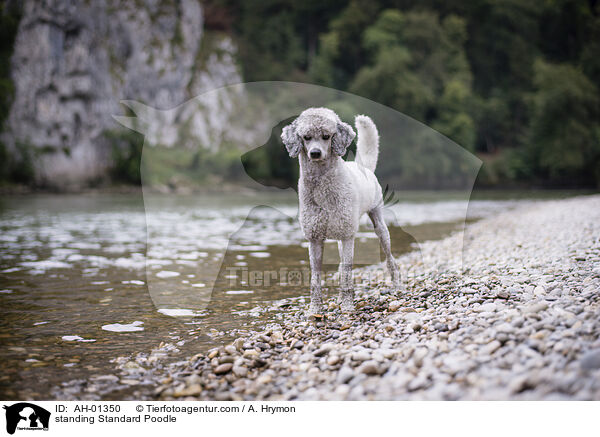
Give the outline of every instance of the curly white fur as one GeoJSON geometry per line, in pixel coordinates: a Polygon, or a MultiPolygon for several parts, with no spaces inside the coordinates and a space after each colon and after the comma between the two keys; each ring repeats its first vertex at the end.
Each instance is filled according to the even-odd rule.
{"type": "Polygon", "coordinates": [[[360,217],[365,213],[369,215],[386,256],[387,265],[395,285],[399,286],[399,272],[391,253],[390,236],[382,214],[383,202],[382,189],[373,172],[376,166],[379,144],[379,137],[376,126],[368,116],[360,115],[356,117],[355,124],[358,131],[357,158],[355,162],[347,162],[341,159],[356,135],[351,126],[341,121],[336,113],[326,108],[309,108],[290,124],[283,129],[281,137],[291,157],[299,157],[300,175],[298,186],[299,200],[299,220],[305,236],[309,241],[309,253],[311,269],[311,314],[322,312],[321,277],[323,246],[325,239],[338,240],[341,261],[340,269],[341,302],[343,311],[352,311],[354,295],[352,279],[352,269],[355,235],[358,230],[360,217]]]}

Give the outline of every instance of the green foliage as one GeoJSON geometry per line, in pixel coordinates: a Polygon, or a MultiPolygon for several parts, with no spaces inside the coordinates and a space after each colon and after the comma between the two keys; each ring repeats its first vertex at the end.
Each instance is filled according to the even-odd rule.
{"type": "MultiPolygon", "coordinates": [[[[5,125],[14,97],[14,86],[10,73],[11,57],[21,15],[20,7],[17,2],[0,1],[0,134],[4,131],[5,125]]],[[[0,182],[24,184],[31,184],[34,179],[33,154],[31,146],[23,143],[14,144],[14,150],[9,151],[5,143],[0,143],[0,182]]]]}
{"type": "MultiPolygon", "coordinates": [[[[284,6],[281,1],[272,0],[265,2],[250,1],[242,7],[232,7],[236,33],[249,56],[243,57],[242,62],[248,80],[306,80],[359,94],[401,111],[427,124],[484,159],[481,181],[487,185],[518,184],[588,186],[598,184],[600,169],[597,159],[598,132],[597,113],[600,71],[600,4],[575,0],[553,0],[537,3],[514,0],[475,0],[470,2],[429,0],[414,1],[362,0],[323,2],[312,1],[284,6]],[[272,37],[284,43],[285,47],[266,44],[272,37]],[[288,25],[289,34],[279,27],[280,22],[288,25]],[[318,41],[316,49],[309,41],[318,41]]],[[[415,165],[414,174],[420,174],[429,164],[425,162],[415,165]]],[[[402,150],[395,150],[390,159],[402,160],[402,150]]],[[[410,178],[411,170],[407,170],[401,178],[410,178]]],[[[266,175],[274,169],[263,168],[266,175]]]]}
{"type": "Polygon", "coordinates": [[[20,184],[29,185],[33,184],[35,179],[35,170],[34,166],[35,154],[34,147],[27,143],[17,142],[15,152],[11,160],[11,169],[9,177],[10,181],[20,184]]]}
{"type": "Polygon", "coordinates": [[[31,185],[34,183],[35,175],[34,161],[36,155],[36,151],[32,145],[24,142],[17,142],[10,154],[4,143],[0,142],[0,183],[31,185]]]}
{"type": "Polygon", "coordinates": [[[230,182],[238,180],[243,174],[243,170],[240,164],[240,152],[233,144],[223,144],[219,151],[211,151],[203,147],[196,148],[174,147],[168,147],[161,145],[147,145],[144,149],[141,164],[143,183],[148,186],[192,187],[200,185],[217,185],[225,181],[230,182]]]}
{"type": "Polygon", "coordinates": [[[120,182],[134,184],[141,184],[141,172],[140,168],[143,145],[144,140],[142,135],[136,132],[129,130],[109,130],[104,132],[104,137],[109,143],[112,155],[113,166],[111,170],[111,175],[114,180],[120,182]]]}
{"type": "Polygon", "coordinates": [[[597,55],[600,53],[600,16],[597,16],[594,20],[589,23],[589,39],[581,50],[580,61],[579,63],[582,67],[584,73],[596,84],[600,83],[600,56],[597,55]]]}
{"type": "Polygon", "coordinates": [[[468,150],[473,151],[475,142],[476,131],[474,121],[467,111],[471,108],[470,102],[471,98],[471,92],[465,84],[457,80],[453,80],[446,83],[443,93],[438,101],[437,107],[438,115],[431,125],[435,129],[444,134],[468,150]]]}
{"type": "Polygon", "coordinates": [[[0,142],[0,181],[7,181],[10,169],[9,168],[9,161],[10,157],[4,143],[0,142]]]}
{"type": "Polygon", "coordinates": [[[527,146],[530,162],[534,163],[536,172],[540,176],[566,184],[593,184],[600,186],[598,170],[600,166],[600,96],[598,87],[579,70],[570,65],[558,64],[551,64],[538,60],[535,64],[535,80],[536,92],[533,99],[533,110],[530,137],[527,146]]]}
{"type": "Polygon", "coordinates": [[[505,186],[518,185],[517,181],[522,179],[526,176],[531,181],[532,175],[524,160],[524,155],[521,151],[514,149],[508,149],[492,154],[483,154],[479,156],[483,162],[478,178],[478,183],[483,186],[505,186]]]}
{"type": "MultiPolygon", "coordinates": [[[[281,80],[284,76],[289,80],[303,80],[306,76],[306,72],[313,60],[317,47],[319,36],[325,29],[330,20],[344,7],[345,0],[332,0],[326,1],[310,0],[299,2],[291,2],[284,0],[248,0],[241,2],[234,0],[208,0],[206,6],[209,11],[219,10],[221,15],[230,15],[237,38],[239,54],[245,80],[249,81],[264,80],[281,80]]],[[[228,21],[221,18],[221,22],[228,21]]]]}
{"type": "Polygon", "coordinates": [[[376,2],[365,0],[351,0],[347,6],[329,24],[329,31],[320,37],[321,47],[311,71],[311,78],[321,84],[341,89],[347,89],[353,77],[368,58],[368,52],[360,43],[364,29],[373,22],[380,7],[376,2]]]}
{"type": "Polygon", "coordinates": [[[430,125],[469,150],[474,148],[476,131],[474,122],[469,112],[472,106],[471,75],[464,48],[466,36],[466,22],[453,14],[441,20],[433,12],[402,12],[398,10],[384,10],[376,22],[365,30],[363,44],[366,50],[373,54],[373,63],[359,70],[350,88],[352,92],[357,93],[394,108],[430,125]]]}
{"type": "Polygon", "coordinates": [[[401,47],[394,47],[385,50],[379,54],[375,65],[361,68],[351,86],[350,91],[359,94],[408,114],[418,119],[424,120],[427,110],[432,107],[435,97],[432,90],[421,81],[417,73],[410,70],[409,65],[411,57],[408,51],[401,47]]]}
{"type": "Polygon", "coordinates": [[[479,0],[471,7],[466,9],[467,18],[469,25],[469,36],[467,46],[467,52],[470,64],[475,78],[474,85],[476,90],[486,96],[496,88],[507,89],[524,89],[531,85],[532,62],[538,51],[540,6],[532,2],[525,2],[517,0],[479,0]]]}
{"type": "Polygon", "coordinates": [[[8,115],[14,95],[14,87],[10,75],[10,61],[12,54],[20,17],[20,11],[16,5],[4,1],[0,1],[0,133],[2,130],[4,122],[8,115]]]}

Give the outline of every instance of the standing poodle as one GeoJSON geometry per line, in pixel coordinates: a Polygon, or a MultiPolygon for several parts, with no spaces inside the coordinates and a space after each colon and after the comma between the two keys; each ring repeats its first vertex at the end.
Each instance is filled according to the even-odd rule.
{"type": "Polygon", "coordinates": [[[283,129],[281,137],[291,158],[299,157],[300,173],[298,186],[299,200],[299,220],[305,236],[308,240],[311,274],[311,295],[310,314],[322,313],[321,271],[324,239],[338,239],[340,261],[341,310],[345,312],[352,312],[354,295],[352,271],[355,234],[358,230],[360,217],[366,212],[370,218],[386,257],[387,266],[395,286],[399,286],[400,274],[392,255],[389,232],[383,218],[383,196],[381,187],[374,174],[378,156],[379,138],[376,126],[368,116],[360,115],[354,119],[358,133],[357,154],[355,162],[345,162],[342,157],[356,135],[351,126],[341,121],[336,113],[326,108],[309,108],[283,129]]]}

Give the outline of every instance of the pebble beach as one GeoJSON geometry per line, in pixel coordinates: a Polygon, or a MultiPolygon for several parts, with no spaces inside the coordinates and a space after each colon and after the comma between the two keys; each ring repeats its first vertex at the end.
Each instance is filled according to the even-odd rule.
{"type": "Polygon", "coordinates": [[[165,366],[160,362],[174,346],[164,343],[144,357],[116,359],[116,373],[63,385],[55,395],[63,399],[96,399],[116,384],[140,384],[147,389],[132,393],[131,399],[188,400],[600,400],[600,195],[532,202],[467,225],[465,229],[442,240],[422,243],[420,249],[396,259],[404,272],[403,290],[394,290],[384,282],[361,287],[359,280],[381,265],[353,270],[358,282],[355,301],[356,309],[352,314],[341,314],[335,296],[328,299],[323,317],[308,321],[303,307],[289,307],[282,322],[265,326],[264,330],[240,336],[231,343],[165,366]],[[452,249],[464,244],[461,258],[452,249]]]}

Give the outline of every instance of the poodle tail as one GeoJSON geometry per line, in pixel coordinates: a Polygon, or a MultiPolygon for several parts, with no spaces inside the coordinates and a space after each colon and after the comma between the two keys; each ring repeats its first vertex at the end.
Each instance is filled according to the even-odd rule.
{"type": "Polygon", "coordinates": [[[369,170],[374,171],[376,167],[379,150],[379,135],[375,124],[367,115],[358,115],[355,119],[355,124],[358,134],[356,162],[369,170]]]}

